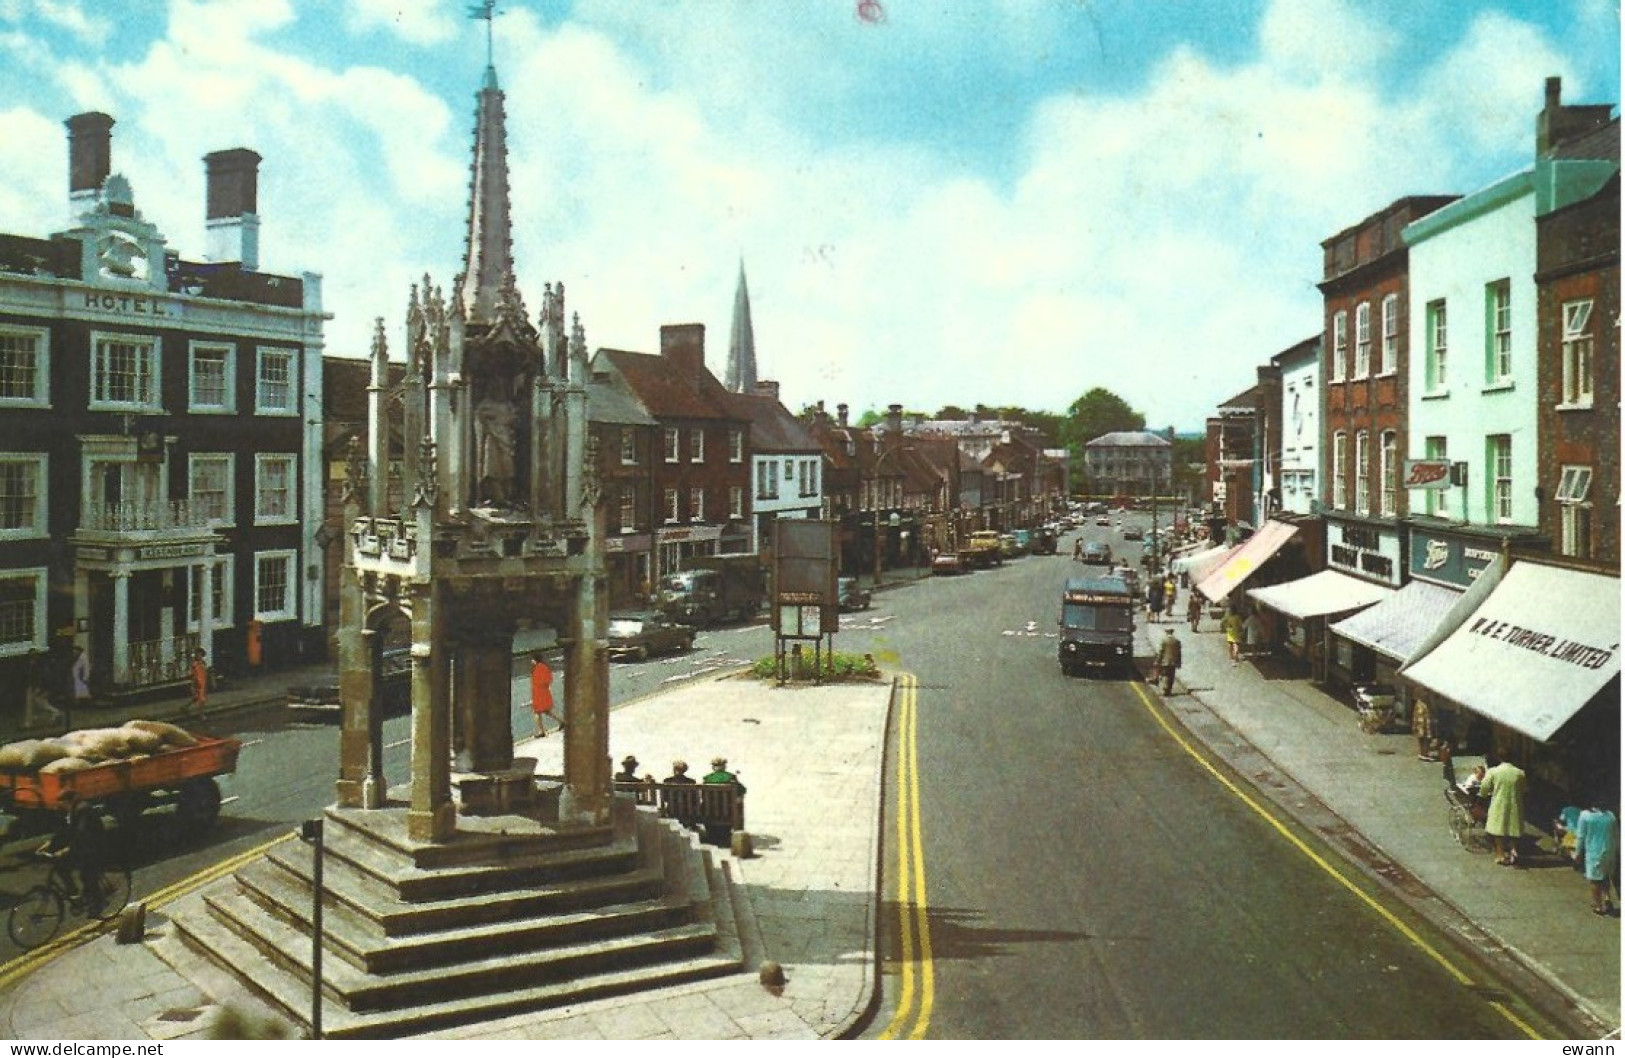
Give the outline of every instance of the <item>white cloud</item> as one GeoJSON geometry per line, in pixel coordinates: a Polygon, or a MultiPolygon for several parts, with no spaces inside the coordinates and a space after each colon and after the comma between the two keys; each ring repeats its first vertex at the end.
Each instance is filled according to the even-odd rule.
{"type": "Polygon", "coordinates": [[[458,33],[458,24],[449,11],[461,11],[466,4],[447,4],[439,0],[350,0],[350,18],[356,27],[363,30],[379,27],[389,30],[407,42],[417,45],[429,45],[452,39],[458,33]]]}
{"type": "Polygon", "coordinates": [[[88,45],[99,46],[106,43],[112,31],[112,24],[108,19],[88,14],[84,9],[85,5],[64,0],[34,0],[34,11],[44,20],[70,33],[88,45]]]}

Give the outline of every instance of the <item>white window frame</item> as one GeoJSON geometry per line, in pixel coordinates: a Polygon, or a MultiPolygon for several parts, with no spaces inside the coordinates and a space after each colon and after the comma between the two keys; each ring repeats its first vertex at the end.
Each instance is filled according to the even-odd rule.
{"type": "MultiPolygon", "coordinates": [[[[211,614],[213,629],[233,627],[234,579],[230,574],[235,564],[230,556],[223,556],[212,562],[211,591],[217,598],[217,606],[211,614]]],[[[198,590],[200,583],[195,567],[188,567],[188,596],[187,631],[200,631],[198,590]]]]}
{"type": "Polygon", "coordinates": [[[254,524],[258,525],[291,524],[298,522],[299,483],[298,478],[298,458],[296,454],[286,453],[260,453],[255,456],[254,524]],[[287,498],[287,510],[282,513],[268,512],[265,506],[266,490],[266,468],[273,464],[286,464],[288,470],[286,490],[287,498]]]}
{"type": "Polygon", "coordinates": [[[1354,505],[1356,513],[1365,516],[1370,514],[1370,467],[1369,430],[1360,430],[1355,434],[1354,455],[1354,505]]]}
{"type": "Polygon", "coordinates": [[[91,367],[89,410],[138,411],[162,411],[162,340],[159,336],[107,331],[93,331],[90,337],[91,367]],[[135,385],[142,391],[133,400],[118,400],[108,397],[108,358],[112,344],[130,345],[146,351],[135,385]]]}
{"type": "Polygon", "coordinates": [[[620,532],[625,533],[635,532],[636,527],[636,494],[630,487],[622,490],[619,503],[620,521],[620,532]]]}
{"type": "Polygon", "coordinates": [[[675,524],[679,522],[680,516],[678,501],[678,490],[674,488],[666,488],[664,492],[665,508],[665,524],[675,524]]]}
{"type": "Polygon", "coordinates": [[[270,416],[295,416],[299,414],[300,389],[298,351],[290,348],[277,346],[258,346],[256,350],[255,397],[256,414],[270,416]],[[285,359],[287,365],[287,376],[285,384],[288,396],[286,406],[267,402],[267,382],[266,371],[268,363],[285,359]]]}
{"type": "Polygon", "coordinates": [[[1594,316],[1594,303],[1591,297],[1567,302],[1562,305],[1562,390],[1560,407],[1577,408],[1591,408],[1594,399],[1595,339],[1591,323],[1594,316]]]}
{"type": "Polygon", "coordinates": [[[257,621],[268,622],[296,619],[299,593],[298,575],[299,571],[298,552],[294,549],[274,549],[254,552],[254,616],[257,621]],[[280,608],[270,609],[263,606],[263,578],[267,562],[281,561],[286,571],[283,600],[280,608]]]}
{"type": "MultiPolygon", "coordinates": [[[[193,452],[188,459],[188,496],[195,513],[201,513],[201,506],[198,496],[198,473],[202,465],[220,466],[224,468],[224,497],[222,518],[211,517],[209,523],[212,527],[229,527],[235,525],[235,453],[225,452],[193,452]]],[[[258,503],[259,468],[256,464],[256,507],[258,503]]]]}
{"type": "Polygon", "coordinates": [[[1592,504],[1588,499],[1594,470],[1590,466],[1564,465],[1561,469],[1560,483],[1555,499],[1559,508],[1560,536],[1559,546],[1561,554],[1568,557],[1587,559],[1593,558],[1594,545],[1592,519],[1592,504]]]}
{"type": "Polygon", "coordinates": [[[1389,294],[1382,300],[1382,337],[1380,375],[1390,375],[1396,373],[1398,369],[1399,315],[1399,298],[1397,294],[1389,294]]]}
{"type": "Polygon", "coordinates": [[[703,427],[691,427],[689,431],[689,462],[693,464],[703,464],[705,460],[705,432],[703,427]]]}
{"type": "Polygon", "coordinates": [[[744,430],[734,428],[729,430],[730,458],[730,463],[738,464],[743,462],[744,454],[744,430]]]}
{"type": "Polygon", "coordinates": [[[663,428],[664,438],[664,462],[675,465],[679,460],[680,437],[678,427],[668,426],[663,428]]]}
{"type": "Polygon", "coordinates": [[[1487,381],[1493,385],[1510,383],[1512,374],[1512,299],[1510,278],[1486,284],[1486,296],[1487,381]]]}
{"type": "Polygon", "coordinates": [[[6,453],[0,453],[0,463],[33,466],[33,503],[32,518],[29,524],[12,527],[0,524],[0,541],[40,539],[49,537],[49,514],[50,508],[48,455],[44,453],[6,453]]]}
{"type": "Polygon", "coordinates": [[[25,396],[0,396],[0,407],[8,408],[23,407],[49,407],[50,365],[50,333],[47,329],[6,324],[0,326],[0,341],[18,339],[19,347],[16,351],[20,357],[29,355],[19,346],[30,339],[33,343],[33,380],[32,393],[25,396]]]}
{"type": "Polygon", "coordinates": [[[1332,439],[1332,507],[1339,509],[1345,509],[1347,505],[1347,431],[1336,431],[1332,439]]]}
{"type": "Polygon", "coordinates": [[[221,342],[192,341],[189,346],[188,357],[188,409],[192,412],[202,414],[231,414],[235,412],[236,382],[235,364],[236,348],[233,343],[221,342]],[[212,403],[201,400],[199,396],[198,377],[199,354],[223,354],[223,393],[221,402],[212,403]]]}
{"type": "Polygon", "coordinates": [[[744,488],[736,485],[729,488],[729,519],[737,521],[744,517],[744,488]]]}
{"type": "MultiPolygon", "coordinates": [[[[1454,486],[1441,489],[1427,489],[1427,513],[1431,515],[1444,516],[1449,512],[1449,497],[1454,486]]],[[[1443,461],[1448,460],[1448,442],[1444,436],[1429,436],[1424,441],[1424,459],[1443,461]]]]}
{"type": "Polygon", "coordinates": [[[1347,375],[1348,335],[1348,315],[1346,310],[1339,310],[1333,315],[1332,326],[1332,349],[1331,382],[1343,382],[1347,375]]]}
{"type": "Polygon", "coordinates": [[[27,567],[12,569],[0,570],[0,581],[32,581],[33,593],[32,636],[27,638],[0,642],[0,657],[23,656],[34,650],[44,651],[47,647],[47,627],[48,571],[46,567],[27,567]]]}
{"type": "Polygon", "coordinates": [[[1445,298],[1427,303],[1426,316],[1427,341],[1426,383],[1425,390],[1429,393],[1444,393],[1448,388],[1448,313],[1445,298]]]}
{"type": "Polygon", "coordinates": [[[1380,436],[1379,469],[1381,485],[1379,514],[1384,517],[1393,517],[1397,515],[1398,484],[1398,460],[1397,430],[1384,430],[1380,436]]]}
{"type": "Polygon", "coordinates": [[[1489,521],[1498,524],[1509,524],[1513,519],[1513,489],[1514,485],[1511,436],[1507,434],[1488,435],[1486,440],[1487,474],[1489,489],[1489,521]]]}
{"type": "Polygon", "coordinates": [[[1363,301],[1356,307],[1355,318],[1355,344],[1353,374],[1354,379],[1366,379],[1370,376],[1371,354],[1371,318],[1370,303],[1363,301]]]}
{"type": "Polygon", "coordinates": [[[694,523],[705,523],[705,488],[696,486],[689,489],[689,522],[694,523]]]}
{"type": "Polygon", "coordinates": [[[630,466],[637,465],[637,455],[636,436],[632,428],[623,426],[620,431],[620,461],[623,466],[630,466]]]}

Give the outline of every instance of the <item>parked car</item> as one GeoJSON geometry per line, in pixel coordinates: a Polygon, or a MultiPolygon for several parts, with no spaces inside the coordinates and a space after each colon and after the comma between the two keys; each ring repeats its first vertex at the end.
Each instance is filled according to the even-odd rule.
{"type": "Polygon", "coordinates": [[[1095,525],[1102,527],[1109,527],[1112,523],[1109,516],[1103,514],[1095,518],[1095,525]]]}
{"type": "MultiPolygon", "coordinates": [[[[380,670],[380,699],[386,713],[403,713],[410,710],[411,703],[411,659],[408,647],[384,649],[380,670]]],[[[339,681],[336,673],[332,679],[316,683],[289,686],[286,691],[286,705],[293,714],[312,718],[338,718],[342,708],[339,681]]]]}
{"type": "Polygon", "coordinates": [[[1092,541],[1085,544],[1082,555],[1082,561],[1087,564],[1110,564],[1112,560],[1112,553],[1109,545],[1101,541],[1092,541]]]}
{"type": "Polygon", "coordinates": [[[998,534],[998,542],[1000,553],[1003,558],[1012,558],[1017,557],[1021,554],[1015,536],[1009,533],[998,534]]]}
{"type": "Polygon", "coordinates": [[[966,573],[971,567],[964,553],[952,551],[942,551],[936,555],[932,562],[931,570],[934,575],[956,575],[966,573]]]}
{"type": "Polygon", "coordinates": [[[1137,541],[1142,540],[1146,537],[1143,529],[1137,527],[1129,526],[1122,529],[1122,536],[1125,541],[1137,541]]]}
{"type": "Polygon", "coordinates": [[[693,649],[696,633],[693,627],[679,623],[656,611],[636,611],[612,614],[609,623],[609,655],[611,659],[628,658],[641,661],[657,654],[683,652],[693,649]]]}
{"type": "Polygon", "coordinates": [[[844,612],[866,610],[870,607],[872,596],[870,591],[861,587],[856,577],[840,577],[837,583],[837,596],[838,608],[844,612]]]}

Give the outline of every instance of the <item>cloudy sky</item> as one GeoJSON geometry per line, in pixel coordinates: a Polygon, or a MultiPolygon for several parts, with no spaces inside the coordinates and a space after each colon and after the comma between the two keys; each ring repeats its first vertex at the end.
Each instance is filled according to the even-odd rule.
{"type": "MultiPolygon", "coordinates": [[[[654,351],[661,323],[704,322],[711,370],[723,376],[739,263],[748,271],[761,376],[780,380],[784,403],[934,411],[943,404],[1016,404],[1058,412],[1094,385],[1115,389],[1155,424],[1195,430],[1217,402],[1251,384],[1255,365],[1318,330],[1319,241],[1406,193],[1470,192],[1529,164],[1545,77],[1560,74],[1569,103],[1619,100],[1619,9],[1611,0],[502,0],[495,23],[495,67],[507,93],[519,280],[534,311],[544,280],[563,280],[592,345],[654,351]]],[[[398,344],[408,285],[426,272],[446,286],[461,265],[474,97],[486,62],[485,23],[468,20],[466,0],[0,0],[0,230],[40,235],[67,227],[65,118],[93,108],[115,117],[113,165],[133,182],[137,205],[185,257],[203,255],[203,154],[242,145],[261,153],[262,268],[324,275],[330,353],[360,356],[379,315],[398,344]]]]}

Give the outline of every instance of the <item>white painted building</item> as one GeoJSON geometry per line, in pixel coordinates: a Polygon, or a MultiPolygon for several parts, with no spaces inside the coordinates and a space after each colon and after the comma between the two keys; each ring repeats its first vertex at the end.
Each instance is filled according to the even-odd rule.
{"type": "Polygon", "coordinates": [[[1280,491],[1280,510],[1291,513],[1310,515],[1318,493],[1321,455],[1319,450],[1320,418],[1320,340],[1318,335],[1271,357],[1280,372],[1282,403],[1281,418],[1281,445],[1276,477],[1280,491]]]}

